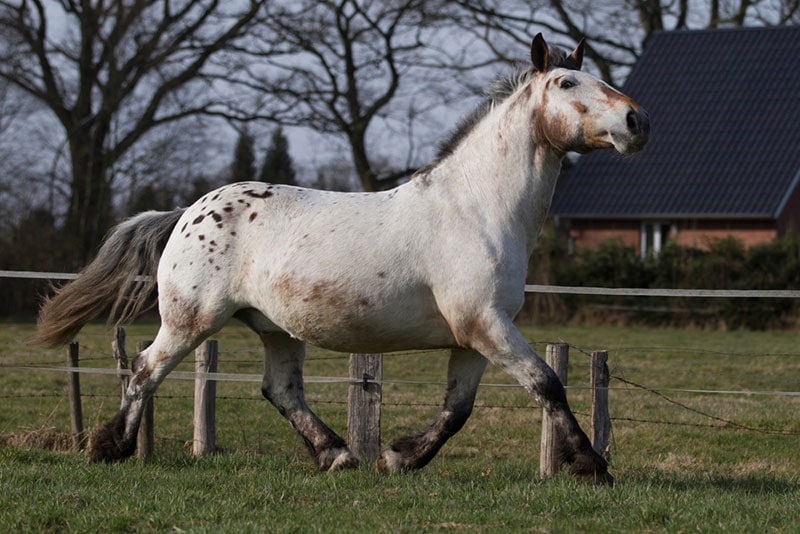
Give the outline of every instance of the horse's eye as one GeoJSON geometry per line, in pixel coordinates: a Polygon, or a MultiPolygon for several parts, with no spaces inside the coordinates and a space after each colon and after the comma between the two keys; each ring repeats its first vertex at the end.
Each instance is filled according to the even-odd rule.
{"type": "Polygon", "coordinates": [[[563,89],[568,89],[573,87],[577,84],[572,80],[568,79],[562,79],[560,83],[560,88],[563,89]]]}

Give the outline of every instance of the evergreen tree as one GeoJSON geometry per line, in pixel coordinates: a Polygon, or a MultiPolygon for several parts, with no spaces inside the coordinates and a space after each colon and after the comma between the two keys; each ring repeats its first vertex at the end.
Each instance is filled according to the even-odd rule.
{"type": "Polygon", "coordinates": [[[231,167],[231,181],[236,182],[253,180],[255,177],[255,169],[254,138],[246,131],[242,131],[239,135],[235,149],[233,161],[231,167]]]}
{"type": "Polygon", "coordinates": [[[295,185],[295,171],[293,167],[292,159],[288,151],[288,140],[279,126],[273,133],[271,137],[271,142],[264,159],[260,174],[260,180],[266,182],[277,184],[295,185]]]}

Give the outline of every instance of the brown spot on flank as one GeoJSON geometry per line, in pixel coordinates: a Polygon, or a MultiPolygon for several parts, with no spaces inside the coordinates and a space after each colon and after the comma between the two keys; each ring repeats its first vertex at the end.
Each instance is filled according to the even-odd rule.
{"type": "Polygon", "coordinates": [[[201,234],[201,235],[198,236],[198,238],[201,242],[202,241],[205,239],[205,236],[201,234]]]}
{"type": "Polygon", "coordinates": [[[222,216],[219,214],[213,211],[208,214],[214,219],[215,222],[219,222],[222,220],[222,216]]]}
{"type": "Polygon", "coordinates": [[[249,217],[249,221],[252,222],[257,216],[257,212],[252,212],[249,217]]]}
{"type": "Polygon", "coordinates": [[[223,208],[223,212],[224,211],[229,213],[232,212],[234,208],[232,206],[228,205],[223,208]]]}

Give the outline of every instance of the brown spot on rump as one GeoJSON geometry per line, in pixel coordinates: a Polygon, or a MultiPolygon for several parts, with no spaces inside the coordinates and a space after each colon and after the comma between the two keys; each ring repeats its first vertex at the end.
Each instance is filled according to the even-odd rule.
{"type": "Polygon", "coordinates": [[[222,220],[222,216],[214,211],[209,212],[209,216],[211,216],[215,222],[219,222],[222,220]]]}
{"type": "Polygon", "coordinates": [[[192,224],[195,225],[201,223],[204,219],[205,216],[201,214],[192,221],[192,224]]]}
{"type": "Polygon", "coordinates": [[[188,225],[188,223],[185,223],[181,229],[180,232],[183,233],[186,229],[188,225]]]}
{"type": "Polygon", "coordinates": [[[201,234],[202,235],[198,235],[198,239],[201,241],[203,241],[205,238],[205,236],[201,234]]]}
{"type": "Polygon", "coordinates": [[[252,189],[247,190],[242,192],[245,195],[254,198],[265,199],[270,197],[274,194],[268,188],[260,193],[252,189]]]}
{"type": "Polygon", "coordinates": [[[230,205],[228,205],[224,207],[223,210],[224,211],[228,213],[232,212],[235,209],[230,205]]]}
{"type": "Polygon", "coordinates": [[[257,212],[252,212],[248,218],[249,222],[252,222],[257,216],[257,212]]]}

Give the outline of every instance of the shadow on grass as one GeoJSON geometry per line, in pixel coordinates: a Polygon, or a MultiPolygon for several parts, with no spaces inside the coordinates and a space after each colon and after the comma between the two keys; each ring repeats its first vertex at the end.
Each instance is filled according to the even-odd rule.
{"type": "Polygon", "coordinates": [[[618,482],[622,484],[637,484],[665,490],[720,490],[761,494],[785,495],[797,493],[800,486],[800,478],[788,475],[783,476],[766,474],[762,475],[749,474],[740,476],[704,473],[679,475],[656,470],[651,472],[630,474],[618,482]]]}

